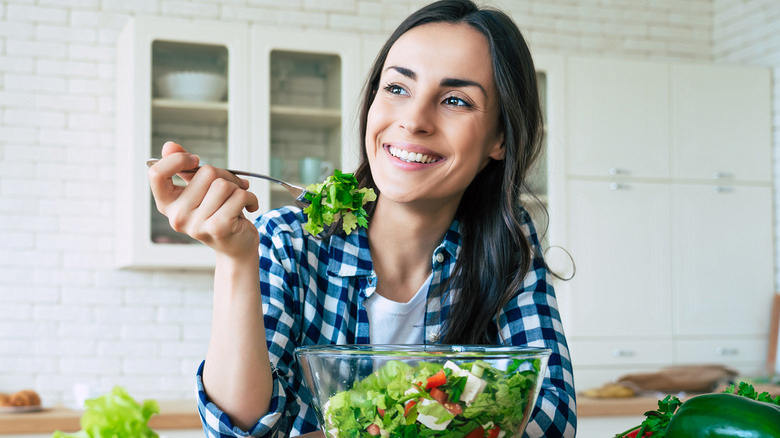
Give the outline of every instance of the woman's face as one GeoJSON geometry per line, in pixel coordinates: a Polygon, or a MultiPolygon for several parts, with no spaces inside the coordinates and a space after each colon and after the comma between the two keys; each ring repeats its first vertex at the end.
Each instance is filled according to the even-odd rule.
{"type": "Polygon", "coordinates": [[[479,171],[492,159],[504,159],[503,133],[499,131],[499,106],[487,40],[480,32],[465,24],[432,23],[415,27],[400,37],[390,49],[382,71],[376,96],[368,112],[366,138],[367,154],[373,178],[383,198],[397,202],[440,201],[457,205],[463,193],[479,171]]]}

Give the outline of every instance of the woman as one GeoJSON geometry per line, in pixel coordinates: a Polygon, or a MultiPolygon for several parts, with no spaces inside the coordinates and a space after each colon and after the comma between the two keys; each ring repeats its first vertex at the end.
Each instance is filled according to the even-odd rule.
{"type": "Polygon", "coordinates": [[[553,291],[532,222],[519,201],[526,177],[541,148],[542,120],[534,69],[528,48],[513,22],[502,12],[480,9],[468,0],[444,0],[420,9],[403,22],[382,48],[366,83],[361,113],[361,162],[356,174],[362,186],[374,188],[379,198],[369,206],[370,226],[347,235],[335,232],[318,239],[301,230],[306,219],[298,208],[284,208],[262,215],[253,226],[241,212],[257,210],[257,199],[246,190],[248,183],[225,171],[205,165],[182,188],[172,185],[172,175],[197,166],[199,159],[171,141],[163,146],[163,159],[150,169],[149,178],[157,204],[175,229],[204,242],[216,251],[215,294],[211,337],[206,358],[198,372],[199,404],[205,429],[215,436],[289,436],[318,430],[312,409],[299,393],[302,384],[292,352],[297,345],[337,343],[445,343],[526,345],[553,349],[541,393],[525,435],[530,436],[574,436],[576,421],[573,381],[570,362],[553,291]]]}

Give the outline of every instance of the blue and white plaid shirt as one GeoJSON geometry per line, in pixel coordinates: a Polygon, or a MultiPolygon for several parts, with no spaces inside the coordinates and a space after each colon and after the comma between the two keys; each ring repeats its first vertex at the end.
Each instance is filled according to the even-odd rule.
{"type": "MultiPolygon", "coordinates": [[[[318,422],[310,405],[294,355],[296,346],[316,344],[369,344],[369,323],[363,301],[376,291],[377,278],[373,268],[365,229],[360,228],[349,235],[335,235],[328,240],[316,240],[302,230],[305,217],[298,208],[282,208],[265,214],[256,220],[260,235],[260,278],[267,342],[273,371],[274,385],[269,413],[247,432],[233,426],[228,415],[208,399],[202,383],[202,363],[197,375],[198,405],[206,436],[215,438],[248,436],[282,438],[319,430],[318,422]]],[[[535,259],[519,294],[503,308],[498,319],[503,344],[547,348],[553,351],[537,402],[524,437],[574,437],[576,425],[575,393],[569,353],[548,272],[539,259],[535,259]]],[[[432,278],[426,310],[424,330],[425,343],[436,343],[454,294],[432,294],[452,273],[460,247],[459,225],[455,220],[432,256],[432,278]]],[[[525,215],[524,229],[538,251],[539,242],[530,217],[525,215]]]]}

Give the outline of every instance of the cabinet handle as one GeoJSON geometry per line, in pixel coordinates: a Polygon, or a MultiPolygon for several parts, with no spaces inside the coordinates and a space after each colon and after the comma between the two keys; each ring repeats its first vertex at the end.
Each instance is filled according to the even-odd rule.
{"type": "Polygon", "coordinates": [[[626,170],[617,168],[610,168],[608,172],[610,176],[611,175],[614,176],[629,173],[626,170]]]}
{"type": "Polygon", "coordinates": [[[612,352],[612,356],[615,357],[633,357],[635,354],[634,350],[626,349],[614,349],[612,352]]]}
{"type": "Polygon", "coordinates": [[[627,187],[626,185],[613,182],[609,185],[610,190],[616,191],[619,190],[624,189],[627,187]]]}
{"type": "Polygon", "coordinates": [[[735,190],[731,187],[718,186],[714,186],[713,189],[713,193],[718,194],[725,193],[729,193],[734,191],[735,190]]]}
{"type": "Polygon", "coordinates": [[[739,349],[735,347],[717,347],[715,350],[716,355],[721,356],[737,356],[739,353],[739,349]]]}
{"type": "Polygon", "coordinates": [[[717,180],[720,179],[729,179],[734,177],[731,173],[720,171],[716,171],[714,172],[713,173],[712,178],[717,180]]]}

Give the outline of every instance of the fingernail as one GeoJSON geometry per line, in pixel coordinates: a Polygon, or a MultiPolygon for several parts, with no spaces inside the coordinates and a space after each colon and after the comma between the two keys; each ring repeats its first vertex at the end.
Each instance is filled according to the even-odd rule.
{"type": "Polygon", "coordinates": [[[199,156],[195,154],[192,154],[190,157],[190,161],[193,163],[198,163],[200,160],[199,156]]]}

